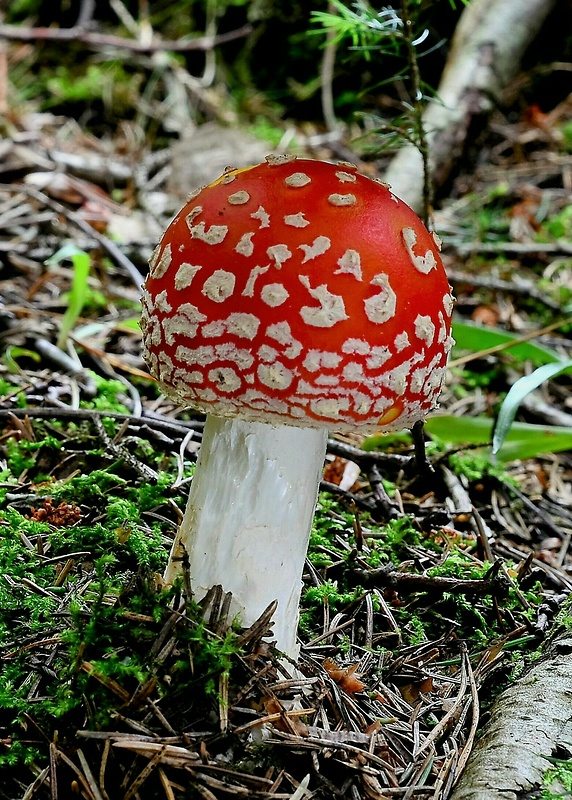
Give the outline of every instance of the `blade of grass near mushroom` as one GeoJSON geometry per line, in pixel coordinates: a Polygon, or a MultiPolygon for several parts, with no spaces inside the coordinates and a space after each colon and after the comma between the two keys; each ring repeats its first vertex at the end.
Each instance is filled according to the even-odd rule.
{"type": "Polygon", "coordinates": [[[358,174],[352,164],[269,156],[265,163],[246,169],[228,169],[220,179],[194,193],[167,229],[153,255],[143,295],[142,327],[146,362],[166,393],[180,404],[207,412],[207,423],[186,510],[164,577],[172,583],[188,555],[193,592],[199,600],[216,583],[233,595],[234,608],[244,626],[252,624],[273,600],[278,600],[273,632],[277,647],[293,659],[298,658],[297,625],[302,575],[329,430],[368,433],[410,428],[435,408],[451,347],[452,294],[439,255],[439,239],[428,232],[415,213],[384,185],[358,174]]]}

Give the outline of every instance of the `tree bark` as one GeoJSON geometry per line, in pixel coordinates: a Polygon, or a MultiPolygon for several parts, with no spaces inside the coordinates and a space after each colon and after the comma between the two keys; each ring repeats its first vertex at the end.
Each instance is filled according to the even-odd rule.
{"type": "Polygon", "coordinates": [[[546,759],[552,755],[557,745],[569,743],[572,731],[572,633],[565,631],[548,646],[545,653],[526,674],[504,692],[493,705],[490,714],[490,721],[484,728],[450,800],[517,800],[523,793],[540,787],[543,776],[550,764],[546,759]]]}
{"type": "MultiPolygon", "coordinates": [[[[442,186],[450,175],[456,161],[462,155],[468,136],[477,118],[489,115],[502,90],[517,73],[522,56],[535,37],[557,0],[473,0],[462,13],[453,38],[450,52],[435,99],[429,103],[423,116],[429,150],[429,164],[434,188],[442,186]]],[[[384,179],[392,186],[393,192],[417,211],[421,211],[423,196],[423,171],[421,154],[415,146],[407,145],[400,150],[389,165],[384,179]]]]}

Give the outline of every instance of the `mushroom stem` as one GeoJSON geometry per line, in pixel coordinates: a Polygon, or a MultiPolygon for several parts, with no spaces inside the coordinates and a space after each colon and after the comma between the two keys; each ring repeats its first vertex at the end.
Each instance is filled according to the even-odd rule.
{"type": "Polygon", "coordinates": [[[299,654],[296,639],[303,570],[327,444],[327,430],[284,426],[209,416],[205,426],[202,443],[185,514],[172,550],[164,578],[170,583],[181,572],[183,548],[188,552],[192,588],[196,598],[200,600],[213,585],[219,584],[233,596],[234,609],[244,626],[251,625],[274,599],[278,601],[273,633],[278,648],[295,660],[299,654]]]}

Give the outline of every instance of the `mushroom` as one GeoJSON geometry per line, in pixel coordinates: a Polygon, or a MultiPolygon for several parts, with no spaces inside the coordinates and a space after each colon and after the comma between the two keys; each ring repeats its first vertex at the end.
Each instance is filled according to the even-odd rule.
{"type": "Polygon", "coordinates": [[[274,599],[278,601],[273,632],[277,647],[295,660],[298,654],[296,634],[303,571],[329,430],[367,433],[409,428],[435,408],[451,346],[452,295],[439,255],[439,243],[410,208],[393,195],[387,186],[357,173],[355,166],[269,155],[266,162],[247,169],[228,169],[219,180],[195,192],[167,229],[152,257],[143,296],[144,357],[164,392],[180,404],[207,412],[207,420],[187,506],[164,577],[170,583],[182,569],[183,556],[188,555],[193,593],[200,599],[216,583],[232,594],[234,607],[244,625],[251,625],[274,599]]]}

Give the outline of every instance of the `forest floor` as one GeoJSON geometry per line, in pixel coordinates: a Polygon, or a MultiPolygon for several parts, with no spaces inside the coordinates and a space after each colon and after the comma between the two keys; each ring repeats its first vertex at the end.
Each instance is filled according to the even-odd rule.
{"type": "MultiPolygon", "coordinates": [[[[11,119],[0,145],[0,667],[0,799],[81,796],[95,800],[170,798],[440,798],[448,798],[494,697],[537,652],[572,588],[572,383],[564,373],[525,396],[498,461],[490,455],[491,422],[512,383],[542,364],[572,358],[572,164],[572,103],[567,100],[547,115],[534,108],[509,116],[496,112],[483,136],[477,169],[459,175],[433,222],[443,241],[443,259],[455,292],[458,340],[437,417],[426,426],[431,472],[418,475],[409,434],[368,440],[332,435],[305,578],[300,631],[302,648],[299,666],[286,663],[271,649],[267,616],[247,631],[233,627],[222,592],[196,606],[185,585],[165,589],[160,578],[188,490],[203,425],[201,416],[181,411],[158,393],[142,362],[138,318],[140,288],[152,248],[179,203],[185,159],[179,147],[153,151],[118,136],[96,139],[72,119],[31,112],[11,119]]],[[[300,135],[290,143],[303,155],[336,159],[339,154],[300,135]]],[[[227,155],[214,127],[198,160],[227,155]]],[[[363,161],[348,139],[342,148],[367,174],[376,175],[380,165],[363,161]]]]}

